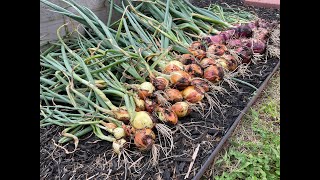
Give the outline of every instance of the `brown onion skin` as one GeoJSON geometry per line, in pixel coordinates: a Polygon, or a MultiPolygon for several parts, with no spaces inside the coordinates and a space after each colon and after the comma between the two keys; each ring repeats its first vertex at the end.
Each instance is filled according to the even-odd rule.
{"type": "Polygon", "coordinates": [[[214,59],[210,58],[205,58],[201,60],[200,63],[199,63],[202,68],[205,68],[211,65],[216,65],[217,63],[214,59]]]}
{"type": "Polygon", "coordinates": [[[204,97],[204,95],[201,89],[198,88],[193,86],[189,86],[186,88],[181,92],[185,100],[191,103],[197,103],[201,101],[204,97]]]}
{"type": "Polygon", "coordinates": [[[203,89],[204,92],[208,92],[210,89],[208,84],[205,80],[201,79],[194,79],[191,81],[191,85],[196,87],[200,89],[203,89]]]}
{"type": "Polygon", "coordinates": [[[237,69],[238,65],[238,63],[236,59],[231,55],[225,55],[224,57],[219,59],[218,61],[218,63],[220,59],[220,61],[224,61],[226,65],[226,67],[223,67],[226,69],[230,71],[233,71],[237,69]]]}
{"type": "Polygon", "coordinates": [[[207,50],[206,56],[209,57],[221,56],[227,51],[227,47],[225,45],[221,44],[213,44],[209,46],[207,50]]]}
{"type": "Polygon", "coordinates": [[[180,90],[181,90],[190,85],[191,79],[191,77],[187,72],[183,71],[177,71],[172,73],[171,72],[170,79],[170,80],[174,87],[175,87],[180,90]]]}
{"type": "Polygon", "coordinates": [[[200,50],[198,49],[205,51],[205,47],[204,46],[200,41],[194,41],[194,43],[193,41],[188,49],[190,51],[191,51],[200,50]]]}
{"type": "Polygon", "coordinates": [[[195,64],[188,64],[190,65],[185,65],[185,68],[184,68],[187,73],[192,77],[202,77],[203,75],[203,71],[199,65],[195,64]]]}
{"type": "Polygon", "coordinates": [[[199,49],[197,50],[189,51],[199,60],[200,60],[206,57],[206,51],[202,50],[203,49],[199,49]]]}
{"type": "Polygon", "coordinates": [[[163,90],[167,88],[169,84],[169,81],[163,77],[157,77],[153,79],[152,82],[154,86],[157,90],[163,90]]]}
{"type": "Polygon", "coordinates": [[[185,65],[192,64],[196,63],[195,58],[193,55],[189,54],[182,54],[179,59],[181,63],[185,65]]]}
{"type": "Polygon", "coordinates": [[[174,104],[173,104],[171,108],[174,113],[175,111],[175,113],[179,118],[184,117],[190,114],[191,110],[192,109],[188,107],[187,111],[186,109],[184,109],[183,105],[182,107],[182,103],[185,103],[186,102],[178,102],[174,104]]]}
{"type": "Polygon", "coordinates": [[[172,125],[173,125],[177,124],[178,120],[178,116],[170,109],[161,107],[158,107],[156,111],[163,114],[163,118],[165,119],[160,119],[160,120],[172,125]]]}
{"type": "Polygon", "coordinates": [[[148,91],[149,90],[143,90],[139,89],[138,91],[138,95],[140,99],[144,100],[151,95],[148,91]]]}
{"type": "Polygon", "coordinates": [[[221,66],[218,66],[212,65],[208,67],[204,70],[204,78],[214,83],[218,82],[222,80],[224,76],[224,72],[221,66]]]}
{"type": "Polygon", "coordinates": [[[166,97],[168,101],[173,102],[178,102],[183,100],[183,99],[182,95],[180,91],[176,89],[173,89],[169,88],[171,89],[166,89],[165,92],[166,97]]]}
{"type": "Polygon", "coordinates": [[[155,136],[154,132],[150,129],[142,129],[140,130],[136,130],[135,133],[134,138],[134,142],[138,149],[142,151],[145,151],[150,150],[155,142],[155,136]]]}
{"type": "Polygon", "coordinates": [[[151,99],[147,98],[146,100],[145,98],[145,110],[150,113],[152,113],[156,107],[157,105],[157,103],[151,99]]]}
{"type": "Polygon", "coordinates": [[[181,67],[178,66],[174,64],[170,63],[166,65],[163,71],[164,73],[169,74],[172,72],[182,70],[181,67]]]}

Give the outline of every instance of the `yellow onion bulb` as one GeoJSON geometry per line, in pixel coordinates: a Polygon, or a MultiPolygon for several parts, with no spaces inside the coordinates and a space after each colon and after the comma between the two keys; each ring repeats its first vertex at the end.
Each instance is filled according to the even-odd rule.
{"type": "Polygon", "coordinates": [[[152,113],[156,107],[157,106],[156,102],[148,98],[147,99],[146,98],[144,102],[145,104],[145,110],[150,113],[152,113]]]}
{"type": "Polygon", "coordinates": [[[206,68],[211,65],[216,65],[217,63],[214,59],[210,58],[205,58],[201,60],[200,63],[199,63],[202,68],[206,68]]]}
{"type": "Polygon", "coordinates": [[[136,111],[144,111],[145,109],[145,101],[141,99],[136,95],[135,97],[134,95],[134,100],[136,107],[136,111]]]}
{"type": "Polygon", "coordinates": [[[113,111],[114,117],[118,120],[125,122],[128,122],[130,120],[130,116],[127,110],[123,108],[118,108],[118,109],[113,111]]]}
{"type": "Polygon", "coordinates": [[[222,67],[220,66],[216,66],[212,65],[208,67],[204,70],[204,75],[203,77],[208,80],[214,83],[218,82],[222,80],[224,76],[224,72],[222,67]]]}
{"type": "Polygon", "coordinates": [[[200,60],[206,57],[206,51],[205,51],[201,49],[196,49],[198,50],[190,51],[196,58],[200,60]]]}
{"type": "Polygon", "coordinates": [[[166,78],[159,76],[153,79],[153,83],[154,87],[158,90],[163,90],[167,88],[169,84],[169,82],[166,78]]]}
{"type": "Polygon", "coordinates": [[[194,79],[191,81],[191,85],[203,90],[204,92],[208,92],[210,90],[209,85],[205,80],[201,79],[194,79]]]}
{"type": "Polygon", "coordinates": [[[185,65],[185,71],[192,77],[202,77],[203,73],[203,71],[199,65],[195,64],[188,64],[190,65],[185,65]]]}
{"type": "Polygon", "coordinates": [[[183,99],[182,95],[180,91],[176,89],[173,89],[169,88],[171,89],[166,89],[165,92],[166,97],[168,101],[173,102],[178,102],[183,100],[183,99]]]}
{"type": "Polygon", "coordinates": [[[116,139],[120,139],[126,136],[126,134],[125,130],[121,127],[116,127],[118,128],[113,129],[113,134],[116,139]]]}
{"type": "Polygon", "coordinates": [[[196,63],[195,58],[193,55],[189,54],[182,54],[179,59],[182,64],[186,65],[191,64],[195,64],[196,63]]]}
{"type": "Polygon", "coordinates": [[[146,128],[147,129],[136,130],[134,137],[134,142],[137,148],[141,151],[145,151],[150,150],[155,142],[155,137],[156,137],[154,132],[150,129],[146,128]]]}
{"type": "Polygon", "coordinates": [[[112,147],[114,152],[118,154],[120,154],[121,150],[124,146],[126,142],[126,140],[122,138],[121,139],[114,141],[113,142],[112,147]]]}
{"type": "Polygon", "coordinates": [[[228,55],[224,57],[227,57],[225,58],[220,58],[216,60],[218,64],[219,64],[225,69],[230,71],[234,71],[237,67],[238,65],[237,61],[232,57],[234,56],[228,55]],[[227,58],[229,59],[226,59],[227,58]]]}
{"type": "Polygon", "coordinates": [[[183,101],[182,102],[178,102],[174,104],[173,104],[171,108],[174,113],[180,118],[180,117],[184,117],[188,115],[191,111],[191,108],[190,108],[188,103],[183,101]]]}
{"type": "Polygon", "coordinates": [[[175,71],[170,74],[170,81],[173,85],[175,87],[180,90],[181,90],[190,85],[191,80],[191,76],[186,72],[184,71],[175,71]]]}
{"type": "Polygon", "coordinates": [[[221,44],[213,44],[209,46],[207,50],[207,57],[210,57],[221,56],[227,51],[227,47],[225,45],[221,44]]]}
{"type": "Polygon", "coordinates": [[[174,60],[173,61],[169,61],[166,65],[164,69],[163,68],[163,73],[167,74],[171,74],[169,73],[176,71],[183,70],[183,65],[180,61],[174,60]]]}
{"type": "Polygon", "coordinates": [[[161,107],[158,107],[156,111],[157,111],[158,119],[163,122],[174,125],[177,124],[178,120],[178,116],[170,109],[161,107]]]}
{"type": "Polygon", "coordinates": [[[138,91],[138,95],[141,99],[145,99],[145,98],[150,96],[153,92],[155,89],[155,88],[152,83],[148,82],[142,82],[144,83],[140,84],[138,91]]]}
{"type": "Polygon", "coordinates": [[[187,100],[189,102],[193,103],[197,103],[201,101],[204,97],[204,93],[201,91],[202,90],[193,86],[189,86],[183,90],[182,93],[183,96],[185,100],[187,100]]]}
{"type": "Polygon", "coordinates": [[[154,127],[154,123],[152,119],[152,118],[148,112],[144,111],[140,111],[135,113],[135,117],[131,120],[131,125],[136,129],[152,128],[151,129],[154,127]]]}

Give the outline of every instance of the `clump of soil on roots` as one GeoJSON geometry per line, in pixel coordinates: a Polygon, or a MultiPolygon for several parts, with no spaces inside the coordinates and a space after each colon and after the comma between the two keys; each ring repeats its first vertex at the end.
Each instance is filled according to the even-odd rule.
{"type": "MultiPolygon", "coordinates": [[[[178,125],[169,128],[173,131],[173,148],[170,152],[169,144],[170,140],[166,139],[155,130],[157,136],[156,143],[151,152],[138,152],[131,141],[127,150],[119,156],[114,154],[112,151],[111,143],[97,139],[92,133],[79,138],[79,144],[75,153],[67,154],[62,148],[57,145],[63,128],[55,126],[42,127],[40,130],[40,179],[127,179],[184,179],[189,167],[195,149],[199,143],[200,145],[198,153],[188,179],[191,179],[200,169],[202,165],[210,155],[253,95],[254,89],[251,87],[237,83],[238,90],[231,88],[225,81],[221,85],[228,93],[215,94],[222,106],[221,111],[218,110],[214,111],[206,118],[194,111],[188,116],[179,120],[178,125]]],[[[258,88],[278,63],[279,59],[269,59],[267,60],[261,60],[256,63],[249,66],[250,76],[238,77],[238,78],[247,82],[258,88]]],[[[268,18],[273,20],[277,19],[268,8],[263,11],[259,8],[256,12],[264,15],[270,13],[268,18]]],[[[74,151],[74,145],[72,142],[62,147],[70,151],[74,151]]],[[[238,6],[239,1],[223,1],[229,4],[235,3],[238,6]]],[[[208,103],[204,100],[203,104],[204,110],[208,103]]]]}

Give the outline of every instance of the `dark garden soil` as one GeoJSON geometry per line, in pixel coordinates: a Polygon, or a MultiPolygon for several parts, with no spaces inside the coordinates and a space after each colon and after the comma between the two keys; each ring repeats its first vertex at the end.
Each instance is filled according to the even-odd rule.
{"type": "MultiPolygon", "coordinates": [[[[222,108],[222,112],[214,113],[206,119],[202,118],[199,113],[193,112],[187,117],[180,120],[179,124],[171,129],[175,132],[173,137],[174,143],[174,149],[167,158],[160,149],[160,157],[156,166],[151,166],[150,161],[150,152],[141,153],[135,150],[134,146],[129,147],[127,152],[130,157],[127,161],[137,162],[135,163],[126,163],[129,167],[125,167],[126,164],[122,155],[120,159],[112,153],[111,143],[99,140],[94,135],[89,134],[81,138],[77,149],[73,154],[66,154],[63,149],[55,145],[61,136],[61,132],[63,128],[55,126],[44,127],[40,129],[40,179],[98,179],[184,179],[189,167],[193,153],[198,144],[200,144],[199,152],[188,179],[191,179],[198,171],[220,141],[224,135],[253,95],[254,89],[242,84],[238,84],[239,92],[232,89],[226,84],[222,85],[230,94],[219,94],[218,98],[222,104],[227,105],[222,108]]],[[[246,77],[242,79],[258,88],[272,71],[278,62],[278,59],[269,59],[265,62],[261,61],[256,64],[251,64],[249,69],[252,73],[250,78],[246,77]]],[[[279,20],[279,11],[269,9],[246,7],[248,9],[256,12],[259,17],[271,20],[279,20]]],[[[242,2],[235,0],[225,0],[230,5],[236,5],[242,8],[242,2]]],[[[200,6],[208,6],[210,1],[199,0],[193,4],[200,6]]],[[[71,151],[75,148],[72,142],[63,147],[71,151]]],[[[160,144],[159,139],[157,139],[156,144],[160,144]]]]}

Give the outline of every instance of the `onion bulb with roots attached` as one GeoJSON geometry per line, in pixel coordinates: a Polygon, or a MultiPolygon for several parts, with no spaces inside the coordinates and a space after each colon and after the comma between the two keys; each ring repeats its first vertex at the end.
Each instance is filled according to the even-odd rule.
{"type": "Polygon", "coordinates": [[[202,77],[203,73],[203,71],[199,65],[195,64],[188,64],[190,65],[185,65],[185,68],[184,68],[187,73],[192,77],[202,77]]]}
{"type": "Polygon", "coordinates": [[[216,60],[218,64],[219,64],[225,69],[229,71],[234,71],[238,66],[237,60],[231,55],[225,55],[225,56],[220,58],[216,60]]]}
{"type": "Polygon", "coordinates": [[[118,128],[113,129],[113,134],[116,139],[120,139],[126,136],[126,134],[125,130],[121,127],[116,127],[118,128]]]}
{"type": "Polygon", "coordinates": [[[183,96],[183,98],[189,102],[193,103],[197,103],[201,101],[204,97],[204,94],[202,90],[196,87],[192,86],[189,86],[186,88],[181,92],[183,96]]]}
{"type": "Polygon", "coordinates": [[[262,54],[264,53],[266,49],[266,45],[262,40],[256,39],[247,39],[249,40],[245,41],[245,45],[253,50],[253,53],[257,53],[262,54]]]}
{"type": "Polygon", "coordinates": [[[166,123],[174,125],[177,124],[178,120],[178,116],[174,113],[175,112],[171,110],[166,108],[160,107],[159,106],[156,110],[157,115],[159,120],[166,123]]]}
{"type": "Polygon", "coordinates": [[[191,80],[191,76],[186,72],[184,71],[175,71],[170,74],[170,81],[173,85],[175,87],[180,90],[181,90],[190,85],[191,80]]]}
{"type": "Polygon", "coordinates": [[[154,127],[154,123],[151,116],[148,112],[144,111],[140,111],[135,113],[135,117],[131,120],[131,125],[136,129],[152,128],[151,129],[154,127]]]}
{"type": "Polygon", "coordinates": [[[169,82],[166,78],[159,76],[157,77],[152,80],[152,82],[154,86],[157,90],[163,90],[167,88],[169,84],[169,82]]]}
{"type": "Polygon", "coordinates": [[[112,147],[114,152],[118,154],[120,154],[120,153],[126,142],[126,140],[122,138],[123,139],[121,139],[114,141],[113,142],[112,147]]]}
{"type": "Polygon", "coordinates": [[[140,151],[145,151],[150,150],[155,142],[155,139],[156,137],[154,133],[151,129],[147,128],[145,129],[136,130],[134,136],[134,142],[137,147],[140,151]]]}
{"type": "Polygon", "coordinates": [[[195,64],[196,62],[195,57],[193,55],[189,54],[182,54],[179,58],[180,62],[185,65],[191,64],[195,64]]]}
{"type": "Polygon", "coordinates": [[[224,76],[224,72],[222,67],[217,65],[211,65],[205,69],[204,72],[204,78],[210,81],[210,82],[214,83],[218,82],[222,80],[224,76]]]}
{"type": "Polygon", "coordinates": [[[201,49],[196,49],[198,50],[190,51],[194,56],[195,57],[199,60],[200,60],[206,57],[206,51],[205,51],[201,49]]]}
{"type": "Polygon", "coordinates": [[[252,36],[253,32],[251,28],[248,24],[243,24],[241,25],[236,28],[235,29],[235,37],[237,38],[241,37],[245,37],[247,38],[252,36]]]}
{"type": "Polygon", "coordinates": [[[138,96],[142,99],[144,100],[145,99],[151,95],[155,89],[155,88],[152,83],[148,82],[142,82],[144,83],[140,84],[138,91],[138,96]]]}
{"type": "Polygon", "coordinates": [[[253,53],[252,49],[245,46],[243,46],[238,48],[237,47],[236,52],[241,59],[243,64],[244,63],[247,64],[251,62],[251,59],[253,55],[253,53]]]}
{"type": "Polygon", "coordinates": [[[166,99],[170,102],[178,102],[183,100],[183,99],[182,95],[180,91],[176,89],[173,89],[169,88],[171,89],[166,89],[165,91],[165,95],[166,99]]]}
{"type": "Polygon", "coordinates": [[[165,66],[163,70],[163,73],[167,74],[171,74],[169,73],[176,71],[183,70],[183,65],[180,61],[174,60],[173,61],[169,61],[165,66]]]}
{"type": "Polygon", "coordinates": [[[144,100],[140,99],[137,95],[135,97],[134,95],[134,100],[136,107],[136,111],[144,111],[145,109],[145,104],[144,100]]]}
{"type": "Polygon", "coordinates": [[[201,67],[205,69],[206,68],[211,65],[216,65],[216,61],[214,59],[210,58],[205,58],[201,60],[199,64],[200,64],[201,67]]]}
{"type": "Polygon", "coordinates": [[[172,108],[172,110],[179,118],[187,116],[191,111],[191,108],[190,108],[188,103],[183,101],[182,102],[178,102],[172,105],[171,110],[172,108]]]}
{"type": "Polygon", "coordinates": [[[209,46],[207,50],[206,55],[208,57],[213,58],[217,56],[221,56],[227,51],[227,47],[225,45],[221,44],[213,44],[209,46]]]}
{"type": "Polygon", "coordinates": [[[204,90],[202,91],[204,92],[208,92],[210,90],[208,82],[204,81],[206,80],[200,79],[194,79],[191,81],[191,85],[196,87],[197,88],[204,90]]]}

